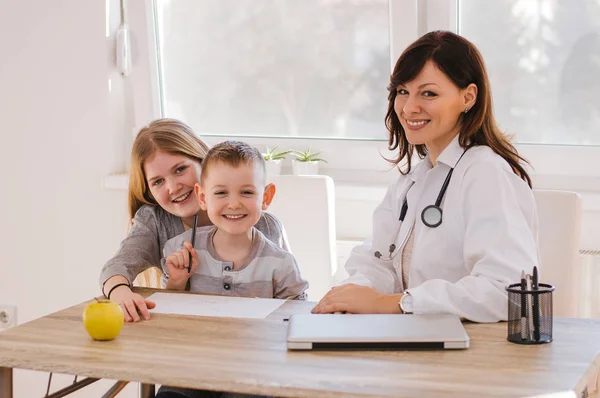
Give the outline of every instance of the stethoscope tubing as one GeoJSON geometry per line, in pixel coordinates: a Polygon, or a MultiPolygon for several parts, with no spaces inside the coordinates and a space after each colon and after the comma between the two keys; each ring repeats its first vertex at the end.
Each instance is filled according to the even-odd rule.
{"type": "MultiPolygon", "coordinates": [[[[421,220],[423,224],[430,228],[436,228],[443,223],[443,211],[441,207],[441,203],[448,187],[455,167],[460,161],[469,148],[466,148],[463,152],[456,163],[455,166],[450,169],[443,183],[434,205],[429,205],[424,208],[421,213],[421,220]],[[431,222],[427,216],[428,213],[433,214],[436,213],[433,223],[431,222]]],[[[392,242],[389,247],[389,258],[383,258],[385,260],[391,260],[395,255],[396,247],[395,243],[400,231],[403,222],[407,213],[408,208],[407,195],[415,182],[413,181],[405,190],[404,195],[404,199],[399,218],[399,224],[393,237],[392,242]]],[[[375,250],[374,255],[378,260],[382,258],[381,252],[375,250]]]]}

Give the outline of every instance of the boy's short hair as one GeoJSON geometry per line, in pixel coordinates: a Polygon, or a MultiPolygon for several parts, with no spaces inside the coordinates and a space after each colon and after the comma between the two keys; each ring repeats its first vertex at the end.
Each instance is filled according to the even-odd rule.
{"type": "Polygon", "coordinates": [[[204,158],[201,165],[201,183],[204,183],[205,177],[207,176],[210,165],[217,162],[222,162],[233,167],[237,167],[242,162],[246,165],[259,165],[264,180],[266,177],[266,168],[265,161],[261,153],[255,148],[246,143],[239,141],[225,141],[212,147],[208,152],[204,158]]]}

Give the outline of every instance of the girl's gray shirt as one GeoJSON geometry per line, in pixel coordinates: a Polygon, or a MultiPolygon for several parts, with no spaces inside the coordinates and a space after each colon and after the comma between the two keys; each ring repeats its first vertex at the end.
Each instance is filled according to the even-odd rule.
{"type": "MultiPolygon", "coordinates": [[[[101,289],[107,280],[116,275],[122,275],[132,284],[137,275],[149,268],[154,267],[161,268],[162,250],[168,240],[183,233],[185,229],[180,218],[167,212],[159,206],[144,205],[136,212],[128,235],[122,242],[120,248],[114,257],[105,264],[100,275],[100,283],[101,289]]],[[[289,251],[289,247],[282,224],[276,217],[264,212],[255,227],[264,234],[266,238],[284,250],[289,251]]]]}

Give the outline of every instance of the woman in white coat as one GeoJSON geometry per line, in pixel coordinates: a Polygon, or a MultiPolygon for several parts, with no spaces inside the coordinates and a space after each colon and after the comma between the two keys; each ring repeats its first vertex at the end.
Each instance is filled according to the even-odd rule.
{"type": "Polygon", "coordinates": [[[314,309],[312,313],[451,313],[476,322],[494,322],[507,319],[507,295],[504,286],[520,281],[521,270],[531,273],[533,266],[538,265],[537,244],[537,216],[530,179],[524,167],[525,161],[499,129],[493,116],[491,94],[483,59],[474,45],[455,33],[438,31],[424,35],[403,52],[395,66],[389,88],[389,106],[386,118],[390,150],[399,149],[398,158],[389,161],[399,167],[400,175],[373,214],[373,239],[355,248],[345,266],[350,276],[341,286],[333,287],[314,309]],[[415,150],[422,160],[414,166],[410,161],[415,150]]]}

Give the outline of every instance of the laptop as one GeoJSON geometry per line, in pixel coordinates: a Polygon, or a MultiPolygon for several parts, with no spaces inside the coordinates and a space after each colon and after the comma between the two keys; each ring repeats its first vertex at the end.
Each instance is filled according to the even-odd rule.
{"type": "Polygon", "coordinates": [[[366,314],[299,314],[290,316],[287,339],[287,350],[344,349],[366,349],[381,350],[392,349],[396,350],[409,349],[465,349],[469,347],[469,338],[460,320],[456,315],[448,314],[406,315],[366,314]]]}

